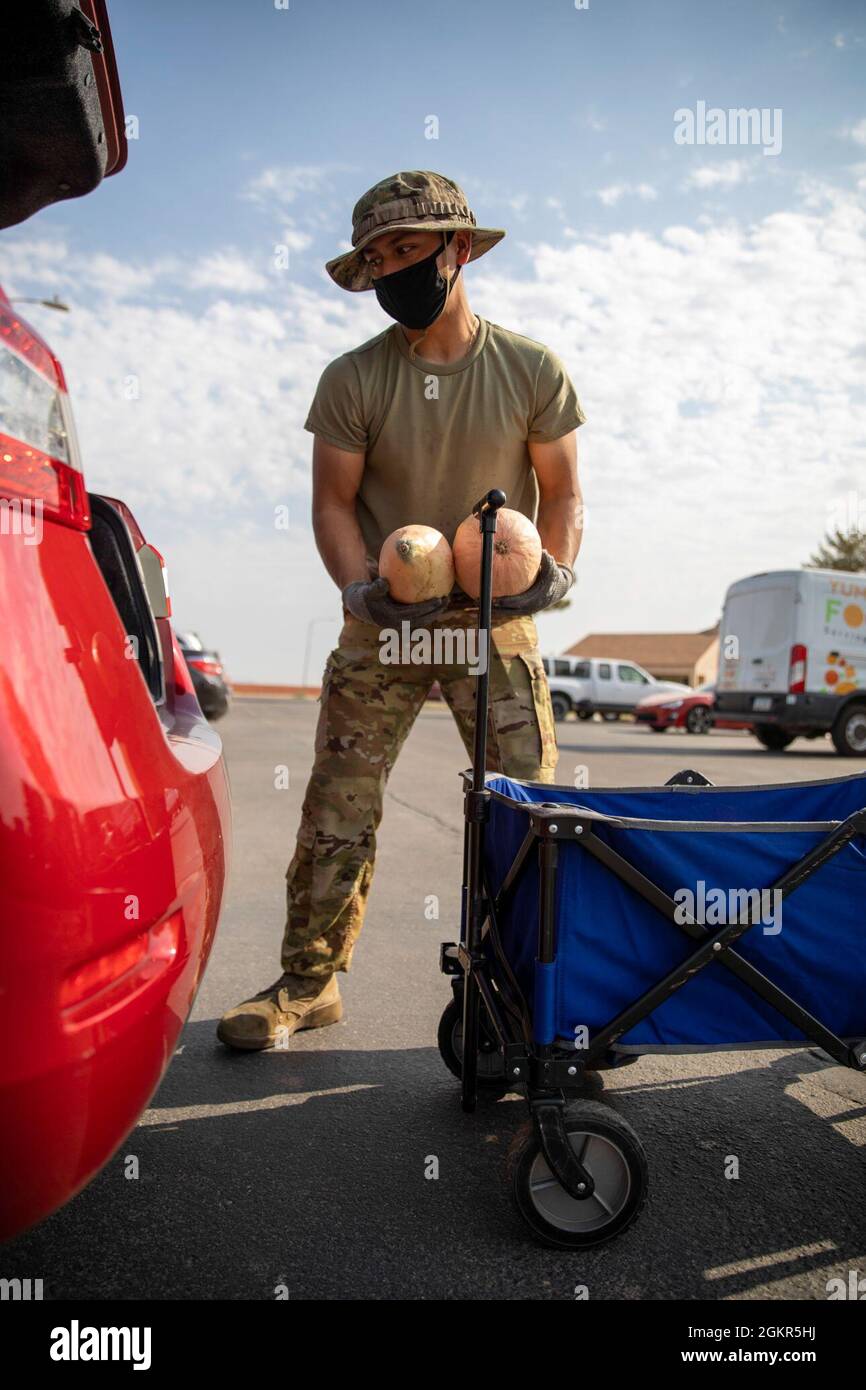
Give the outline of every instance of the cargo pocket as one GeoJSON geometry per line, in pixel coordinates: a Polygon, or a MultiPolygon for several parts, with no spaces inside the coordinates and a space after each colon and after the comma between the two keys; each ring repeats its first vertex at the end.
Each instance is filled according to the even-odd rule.
{"type": "Polygon", "coordinates": [[[498,655],[491,667],[491,723],[495,741],[495,759],[499,769],[504,775],[531,781],[552,781],[557,758],[556,740],[549,693],[538,649],[531,649],[508,655],[498,655]]]}
{"type": "Polygon", "coordinates": [[[314,754],[321,754],[325,749],[327,740],[328,718],[327,706],[335,671],[340,669],[345,664],[345,658],[338,648],[332,651],[328,656],[322,678],[320,694],[318,698],[319,710],[314,742],[314,754]]]}
{"type": "Polygon", "coordinates": [[[321,688],[318,700],[319,709],[314,742],[314,753],[319,754],[324,750],[326,738],[327,720],[327,712],[326,708],[328,696],[328,690],[332,669],[331,657],[329,657],[323,674],[321,688]]]}
{"type": "Polygon", "coordinates": [[[540,760],[539,767],[551,775],[557,764],[558,752],[554,720],[549,688],[538,649],[527,652],[520,652],[519,657],[529,673],[532,700],[538,731],[540,760]]]}

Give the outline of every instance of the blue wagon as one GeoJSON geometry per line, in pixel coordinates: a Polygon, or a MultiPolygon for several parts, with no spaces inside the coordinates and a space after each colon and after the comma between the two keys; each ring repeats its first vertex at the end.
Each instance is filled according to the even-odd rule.
{"type": "MultiPolygon", "coordinates": [[[[464,1110],[474,1110],[478,1088],[526,1090],[532,1127],[511,1159],[513,1191],[519,1210],[538,1239],[559,1247],[584,1248],[609,1240],[633,1222],[647,1198],[647,1159],[635,1130],[613,1108],[586,1097],[589,1075],[649,1053],[816,1044],[840,1064],[866,1071],[866,775],[772,786],[713,787],[696,771],[683,771],[661,788],[584,790],[523,782],[486,773],[487,673],[478,678],[473,770],[464,774],[464,873],[460,942],[442,944],[441,965],[455,991],[439,1027],[439,1047],[447,1066],[461,1078],[464,1110]]],[[[494,490],[475,507],[483,537],[479,642],[490,622],[492,539],[504,494],[494,490]]]]}

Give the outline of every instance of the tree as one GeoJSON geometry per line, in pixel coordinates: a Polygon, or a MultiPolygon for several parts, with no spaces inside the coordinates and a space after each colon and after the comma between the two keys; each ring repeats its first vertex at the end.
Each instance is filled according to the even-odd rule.
{"type": "Polygon", "coordinates": [[[806,567],[840,570],[851,572],[866,572],[866,533],[854,527],[845,532],[839,529],[826,533],[824,540],[818,550],[811,558],[806,567]]]}

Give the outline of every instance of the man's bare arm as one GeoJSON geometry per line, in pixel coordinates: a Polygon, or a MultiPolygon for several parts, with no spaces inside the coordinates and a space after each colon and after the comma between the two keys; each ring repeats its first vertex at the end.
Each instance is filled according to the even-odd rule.
{"type": "Polygon", "coordinates": [[[531,462],[539,485],[539,506],[537,524],[543,546],[558,562],[573,567],[582,539],[583,513],[582,500],[577,471],[576,430],[552,442],[528,442],[531,462]]]}
{"type": "Polygon", "coordinates": [[[533,583],[521,594],[494,600],[494,608],[518,614],[534,614],[559,603],[574,583],[574,564],[582,536],[582,504],[577,475],[576,430],[553,442],[528,444],[531,461],[539,486],[539,506],[537,524],[543,548],[540,567],[533,583]]]}
{"type": "Polygon", "coordinates": [[[356,513],[356,498],[364,469],[365,453],[342,450],[315,436],[313,450],[313,490],[312,513],[314,535],[319,553],[330,576],[341,591],[349,584],[358,581],[367,582],[370,577],[366,560],[367,551],[356,513]]]}
{"type": "Polygon", "coordinates": [[[367,549],[356,515],[356,500],[365,462],[365,454],[339,449],[317,436],[314,441],[313,460],[313,527],[318,550],[331,577],[341,590],[344,609],[360,621],[374,624],[380,628],[393,627],[403,620],[419,620],[431,616],[446,607],[446,599],[432,599],[414,604],[403,604],[391,598],[387,580],[378,577],[373,581],[367,562],[367,549]]]}

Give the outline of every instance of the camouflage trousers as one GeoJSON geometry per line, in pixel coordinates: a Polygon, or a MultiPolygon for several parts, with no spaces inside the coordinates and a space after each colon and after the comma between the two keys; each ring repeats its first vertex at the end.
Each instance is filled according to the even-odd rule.
{"type": "MultiPolygon", "coordinates": [[[[476,681],[467,664],[456,664],[454,655],[474,656],[461,650],[476,617],[470,609],[448,609],[429,630],[432,650],[414,655],[437,657],[421,665],[414,660],[382,661],[382,636],[377,628],[347,615],[337,646],[328,659],[324,673],[316,737],[314,765],[305,796],[295,852],[287,871],[287,916],[282,951],[282,970],[295,974],[325,979],[335,971],[347,971],[363,921],[374,868],[376,838],[388,775],[433,683],[438,680],[471,762],[476,681]],[[441,661],[445,631],[457,646],[441,661]]],[[[488,770],[523,779],[552,783],[558,757],[550,698],[532,618],[501,619],[494,617],[490,635],[489,670],[488,770]]]]}

